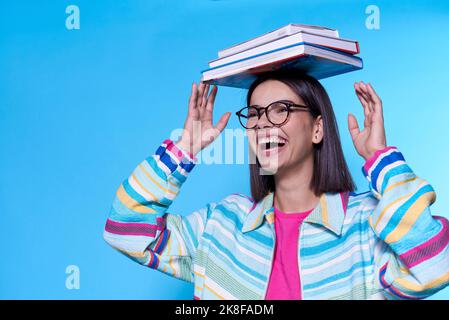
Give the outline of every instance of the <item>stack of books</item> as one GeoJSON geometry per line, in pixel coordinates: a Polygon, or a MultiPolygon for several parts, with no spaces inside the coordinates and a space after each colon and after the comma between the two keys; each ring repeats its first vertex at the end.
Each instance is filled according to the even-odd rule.
{"type": "Polygon", "coordinates": [[[338,30],[324,27],[292,23],[257,37],[222,50],[218,52],[218,58],[210,61],[208,69],[202,71],[202,80],[206,83],[247,89],[260,73],[277,70],[292,70],[296,72],[303,72],[319,79],[357,70],[364,68],[362,58],[355,55],[360,53],[358,41],[340,38],[338,30]]]}

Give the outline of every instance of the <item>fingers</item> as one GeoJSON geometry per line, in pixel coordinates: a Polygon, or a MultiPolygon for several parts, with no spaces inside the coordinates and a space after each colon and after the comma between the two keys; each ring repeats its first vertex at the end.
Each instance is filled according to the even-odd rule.
{"type": "Polygon", "coordinates": [[[192,93],[189,102],[189,111],[198,111],[199,118],[203,121],[212,121],[213,108],[215,101],[218,89],[218,88],[215,84],[209,94],[210,84],[206,84],[202,80],[198,86],[193,82],[192,89],[192,93]]]}
{"type": "Polygon", "coordinates": [[[381,107],[382,103],[381,99],[380,98],[377,94],[374,89],[370,83],[366,84],[365,85],[362,81],[362,87],[361,87],[365,96],[371,104],[372,110],[373,111],[377,112],[379,110],[376,108],[381,107]]]}
{"type": "Polygon", "coordinates": [[[202,94],[201,104],[201,108],[205,108],[210,85],[209,84],[205,84],[204,87],[202,94]]]}
{"type": "Polygon", "coordinates": [[[205,87],[206,89],[206,84],[204,82],[200,81],[200,85],[198,87],[198,98],[196,102],[197,108],[199,108],[201,112],[202,111],[201,109],[204,92],[205,87]]]}
{"type": "Polygon", "coordinates": [[[383,117],[382,102],[380,98],[374,90],[371,84],[369,83],[367,84],[363,84],[363,88],[365,96],[372,109],[372,114],[370,115],[371,121],[372,122],[379,121],[383,121],[383,117]]]}
{"type": "Polygon", "coordinates": [[[189,117],[196,120],[201,117],[201,109],[199,103],[201,101],[202,93],[204,89],[204,83],[200,82],[198,86],[195,82],[193,82],[191,95],[189,101],[189,108],[188,119],[189,117]]]}
{"type": "Polygon", "coordinates": [[[381,104],[381,100],[370,83],[369,82],[366,86],[369,93],[373,101],[378,104],[381,104]]]}
{"type": "Polygon", "coordinates": [[[370,111],[370,110],[366,95],[362,92],[359,85],[357,84],[354,85],[356,92],[356,94],[359,100],[364,108],[365,115],[368,115],[370,111]]]}
{"type": "Polygon", "coordinates": [[[217,136],[223,131],[227,124],[231,115],[231,112],[226,112],[226,113],[222,115],[222,116],[214,128],[218,130],[218,132],[217,136]]]}
{"type": "Polygon", "coordinates": [[[197,95],[198,93],[197,86],[195,82],[192,83],[191,94],[189,100],[189,104],[188,109],[190,114],[193,114],[194,110],[195,112],[196,106],[197,95]]]}
{"type": "Polygon", "coordinates": [[[369,106],[368,98],[367,97],[363,92],[361,88],[360,83],[355,83],[354,85],[356,92],[356,94],[363,107],[364,111],[365,120],[364,121],[364,127],[368,127],[370,125],[371,121],[370,116],[371,110],[369,106]]]}
{"type": "Polygon", "coordinates": [[[214,105],[215,99],[218,89],[218,88],[215,84],[212,89],[207,102],[206,109],[211,112],[213,111],[213,107],[214,105]]]}
{"type": "Polygon", "coordinates": [[[366,104],[368,107],[368,111],[371,112],[373,111],[371,103],[372,103],[366,90],[365,84],[362,81],[357,84],[357,88],[359,93],[363,98],[366,102],[366,104]]]}
{"type": "Polygon", "coordinates": [[[207,100],[207,96],[209,87],[210,86],[202,81],[200,81],[200,88],[198,94],[199,94],[197,102],[197,106],[199,113],[200,118],[204,120],[205,118],[209,118],[209,114],[208,116],[206,111],[205,113],[205,108],[207,100]]]}
{"type": "Polygon", "coordinates": [[[348,116],[348,128],[352,138],[354,142],[360,133],[359,125],[358,124],[357,120],[353,114],[349,113],[348,116]]]}
{"type": "Polygon", "coordinates": [[[367,90],[369,93],[373,101],[374,111],[376,115],[376,118],[381,119],[383,119],[383,115],[382,102],[380,98],[375,91],[371,84],[368,84],[367,86],[367,90]]]}
{"type": "Polygon", "coordinates": [[[370,97],[369,93],[368,93],[366,84],[361,81],[359,84],[360,91],[363,97],[364,97],[368,104],[369,110],[370,112],[374,111],[372,103],[373,103],[372,99],[370,97]]]}
{"type": "Polygon", "coordinates": [[[197,116],[201,117],[205,108],[204,108],[206,104],[207,98],[207,94],[209,86],[204,83],[205,82],[200,81],[199,85],[198,85],[194,82],[193,81],[191,94],[189,100],[189,108],[188,108],[190,116],[199,117],[197,116]]]}
{"type": "MultiPolygon", "coordinates": [[[[211,126],[212,124],[213,111],[213,107],[215,100],[216,95],[218,89],[216,85],[214,85],[209,95],[208,95],[207,91],[206,94],[204,96],[205,102],[204,100],[204,104],[202,107],[203,111],[205,111],[202,115],[202,119],[205,121],[211,121],[211,126]]],[[[208,91],[211,85],[207,85],[207,90],[208,91]]]]}

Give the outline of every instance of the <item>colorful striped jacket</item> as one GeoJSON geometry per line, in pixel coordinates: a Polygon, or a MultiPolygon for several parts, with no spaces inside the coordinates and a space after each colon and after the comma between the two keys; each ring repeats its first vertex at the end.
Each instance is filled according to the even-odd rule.
{"type": "MultiPolygon", "coordinates": [[[[301,226],[298,249],[299,269],[303,299],[419,299],[427,297],[444,288],[449,283],[449,241],[448,222],[444,217],[432,216],[429,208],[436,196],[432,185],[414,174],[396,147],[380,150],[361,168],[369,183],[369,191],[362,193],[324,193],[318,204],[301,226]]],[[[172,140],[167,139],[158,148],[155,153],[142,162],[119,187],[104,229],[104,240],[113,247],[139,263],[185,281],[194,282],[194,299],[264,299],[271,269],[275,240],[273,221],[273,192],[257,203],[242,194],[232,194],[217,202],[210,202],[204,207],[185,216],[166,212],[198,160],[176,146],[172,140]]]]}

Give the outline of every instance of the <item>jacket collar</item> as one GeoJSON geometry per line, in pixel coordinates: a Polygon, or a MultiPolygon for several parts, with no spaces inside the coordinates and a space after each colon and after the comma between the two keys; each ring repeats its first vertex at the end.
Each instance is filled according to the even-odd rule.
{"type": "MultiPolygon", "coordinates": [[[[303,222],[314,223],[323,226],[339,236],[341,235],[344,219],[346,214],[349,192],[345,192],[343,193],[323,193],[321,196],[317,205],[314,209],[306,218],[303,222]]],[[[270,225],[274,222],[274,209],[273,204],[274,196],[274,192],[270,192],[260,201],[259,201],[247,215],[242,226],[242,231],[243,233],[254,230],[262,224],[265,218],[270,225]]]]}

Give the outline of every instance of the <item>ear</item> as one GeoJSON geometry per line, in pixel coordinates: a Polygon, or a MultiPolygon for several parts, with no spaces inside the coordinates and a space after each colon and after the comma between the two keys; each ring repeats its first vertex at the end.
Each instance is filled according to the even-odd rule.
{"type": "Polygon", "coordinates": [[[314,121],[313,129],[312,142],[315,144],[319,144],[322,140],[324,136],[323,124],[323,120],[321,115],[319,115],[314,121]]]}

